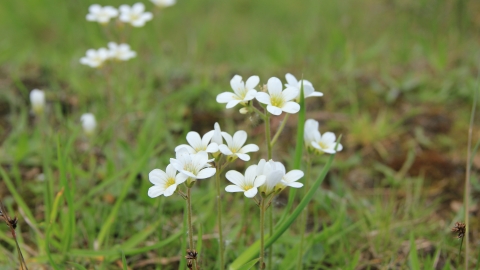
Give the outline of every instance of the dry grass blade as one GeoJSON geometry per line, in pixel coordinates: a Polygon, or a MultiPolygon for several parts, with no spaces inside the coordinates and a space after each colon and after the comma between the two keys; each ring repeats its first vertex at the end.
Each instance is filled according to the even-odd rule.
{"type": "Polygon", "coordinates": [[[28,270],[28,268],[25,261],[18,242],[15,231],[17,224],[18,221],[16,217],[12,219],[9,216],[5,207],[1,201],[0,202],[0,216],[5,222],[10,229],[10,231],[15,242],[19,258],[20,266],[22,270],[24,269],[28,270]]]}

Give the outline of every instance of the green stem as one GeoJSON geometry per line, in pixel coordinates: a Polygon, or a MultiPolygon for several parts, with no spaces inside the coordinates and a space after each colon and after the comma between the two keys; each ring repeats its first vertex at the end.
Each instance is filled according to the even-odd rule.
{"type": "Polygon", "coordinates": [[[286,114],[286,115],[282,121],[281,125],[274,136],[270,144],[271,144],[272,148],[273,147],[277,140],[279,136],[283,130],[287,122],[288,118],[290,114],[286,114]]]}
{"type": "Polygon", "coordinates": [[[461,241],[459,248],[458,259],[458,264],[460,267],[461,261],[461,253],[463,242],[464,236],[463,238],[462,236],[461,241]]]}
{"type": "MultiPolygon", "coordinates": [[[[192,215],[191,200],[191,189],[189,186],[187,189],[187,218],[188,228],[189,246],[190,250],[194,250],[193,237],[192,215]]],[[[196,260],[193,260],[194,268],[195,269],[197,269],[196,260]]]]}
{"type": "Polygon", "coordinates": [[[252,105],[251,104],[251,108],[264,120],[265,120],[266,116],[267,113],[263,113],[252,105]]]}
{"type": "MultiPolygon", "coordinates": [[[[273,233],[273,207],[271,207],[268,209],[269,215],[269,235],[272,235],[273,233]]],[[[273,252],[273,248],[271,246],[268,250],[268,265],[267,269],[272,269],[273,252]]]]}
{"type": "Polygon", "coordinates": [[[262,200],[260,206],[260,256],[259,260],[260,264],[260,269],[265,269],[265,265],[264,261],[265,253],[264,247],[265,245],[265,241],[264,237],[265,237],[264,233],[265,217],[265,198],[262,198],[262,200]]]}
{"type": "MultiPolygon", "coordinates": [[[[305,241],[305,236],[306,226],[308,214],[308,206],[303,210],[300,222],[300,244],[297,263],[297,268],[295,269],[303,269],[302,265],[303,263],[303,249],[305,241]]],[[[307,156],[307,165],[306,172],[304,189],[302,190],[308,191],[310,178],[311,174],[311,161],[308,155],[307,156]]]]}
{"type": "Polygon", "coordinates": [[[271,159],[272,157],[272,147],[271,143],[270,126],[270,118],[268,113],[265,108],[265,130],[267,149],[267,161],[271,159]]]}
{"type": "MultiPolygon", "coordinates": [[[[223,239],[222,218],[222,213],[221,200],[220,179],[220,173],[219,168],[217,168],[217,172],[215,175],[215,179],[217,195],[216,197],[217,205],[217,219],[219,235],[219,248],[220,266],[221,264],[220,269],[224,270],[225,268],[224,255],[224,243],[223,239]]],[[[216,166],[219,167],[221,166],[216,166]]]]}

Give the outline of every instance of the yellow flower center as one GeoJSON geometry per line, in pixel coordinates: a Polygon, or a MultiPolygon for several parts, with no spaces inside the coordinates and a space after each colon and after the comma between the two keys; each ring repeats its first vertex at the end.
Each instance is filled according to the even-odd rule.
{"type": "Polygon", "coordinates": [[[167,178],[167,180],[165,184],[166,189],[167,188],[174,184],[175,184],[175,178],[171,177],[167,178]]]}
{"type": "Polygon", "coordinates": [[[324,143],[324,142],[320,142],[319,145],[322,149],[325,149],[329,147],[324,143]]]}
{"type": "Polygon", "coordinates": [[[272,95],[270,99],[271,105],[279,108],[282,108],[284,104],[284,101],[283,96],[279,95],[272,95]]]}
{"type": "Polygon", "coordinates": [[[253,186],[251,185],[246,185],[243,187],[245,191],[247,191],[253,188],[253,186]]]}
{"type": "Polygon", "coordinates": [[[246,89],[244,88],[238,88],[238,94],[239,92],[238,96],[236,95],[234,95],[234,98],[238,100],[242,100],[246,98],[245,97],[247,93],[246,89]]]}

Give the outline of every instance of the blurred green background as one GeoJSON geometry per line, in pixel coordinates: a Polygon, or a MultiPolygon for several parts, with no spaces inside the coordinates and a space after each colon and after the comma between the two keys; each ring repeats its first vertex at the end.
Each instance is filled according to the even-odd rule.
{"type": "MultiPolygon", "coordinates": [[[[477,87],[479,60],[480,1],[444,0],[245,1],[179,1],[175,6],[154,12],[154,19],[141,28],[110,26],[107,30],[98,24],[84,20],[90,4],[117,6],[135,1],[117,1],[29,0],[0,2],[0,160],[3,172],[0,183],[0,198],[14,214],[20,217],[19,233],[27,262],[34,269],[48,268],[52,260],[62,264],[77,263],[89,269],[116,269],[120,260],[118,253],[95,253],[94,243],[100,233],[104,238],[101,250],[137,250],[177,234],[166,246],[127,255],[128,264],[135,269],[175,269],[181,265],[181,231],[183,202],[179,197],[148,199],[148,172],[155,168],[165,168],[177,145],[185,142],[185,134],[191,130],[206,132],[218,121],[226,131],[245,129],[257,144],[263,144],[262,125],[254,116],[246,117],[215,102],[216,94],[230,90],[229,81],[236,73],[244,77],[259,75],[263,84],[273,75],[283,80],[286,72],[309,80],[325,97],[307,99],[307,117],[320,121],[320,130],[343,134],[344,149],[336,158],[334,167],[310,209],[309,232],[312,236],[304,260],[305,269],[403,269],[413,266],[418,255],[422,269],[447,269],[457,266],[458,240],[449,232],[455,221],[461,221],[469,118],[474,91],[477,87]],[[94,70],[78,62],[87,49],[105,47],[109,41],[127,42],[138,55],[135,59],[94,70]],[[74,202],[64,202],[52,228],[51,259],[45,243],[50,200],[59,192],[66,178],[74,202]],[[28,95],[33,88],[45,89],[49,107],[43,120],[30,115],[28,95]],[[94,112],[99,123],[97,136],[89,140],[81,134],[79,118],[85,112],[94,112]],[[19,210],[19,197],[29,207],[35,225],[22,222],[30,216],[19,210]],[[64,225],[73,210],[76,229],[70,232],[64,225]],[[67,235],[73,241],[66,247],[61,240],[67,235]],[[49,184],[36,180],[41,173],[49,184]],[[5,184],[8,176],[13,186],[5,184]]],[[[208,183],[199,184],[196,199],[197,223],[204,235],[203,269],[214,269],[216,255],[214,193],[208,183]]],[[[234,240],[238,232],[245,230],[244,217],[254,206],[239,197],[225,196],[226,201],[238,200],[243,210],[225,208],[229,222],[227,259],[231,261],[257,237],[253,235],[240,243],[234,240]]],[[[480,159],[473,160],[471,240],[471,261],[474,266],[480,254],[477,249],[479,218],[477,204],[480,186],[477,175],[480,159]]],[[[294,227],[275,247],[274,269],[291,269],[296,261],[287,252],[295,246],[298,229],[294,227]]],[[[290,163],[297,117],[291,117],[273,157],[290,163]]],[[[0,237],[0,263],[8,269],[16,264],[15,250],[7,229],[2,224],[0,237]]],[[[277,214],[281,212],[286,196],[280,196],[276,203],[277,214]]],[[[272,128],[276,128],[283,116],[272,120],[272,128]]],[[[478,140],[478,127],[475,123],[473,141],[478,140]]],[[[154,10],[153,4],[145,1],[147,10],[154,10]]],[[[318,172],[325,159],[316,161],[318,172]]],[[[251,159],[258,160],[264,152],[251,159]]]]}

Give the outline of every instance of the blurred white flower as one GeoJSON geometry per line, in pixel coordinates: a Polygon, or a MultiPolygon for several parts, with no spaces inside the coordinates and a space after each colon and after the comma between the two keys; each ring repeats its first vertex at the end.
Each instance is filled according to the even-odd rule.
{"type": "Polygon", "coordinates": [[[297,113],[300,109],[300,105],[292,100],[296,98],[299,92],[296,88],[288,87],[284,90],[283,89],[281,81],[277,77],[273,77],[268,80],[267,84],[268,94],[264,92],[257,93],[256,98],[260,103],[267,104],[267,111],[274,115],[280,115],[283,111],[289,113],[297,113]]]}
{"type": "Polygon", "coordinates": [[[237,157],[244,161],[250,160],[250,156],[246,153],[255,152],[259,150],[258,146],[254,144],[250,144],[243,146],[246,141],[247,137],[247,133],[242,130],[235,132],[233,137],[229,134],[225,132],[222,132],[222,135],[225,140],[226,144],[219,145],[219,149],[224,155],[229,156],[233,159],[237,157]]]}
{"type": "Polygon", "coordinates": [[[159,169],[152,170],[149,174],[149,181],[155,186],[150,187],[148,191],[148,197],[154,198],[163,195],[166,197],[171,196],[175,191],[178,185],[186,181],[186,179],[189,177],[180,173],[176,174],[177,171],[170,163],[167,167],[165,172],[159,169]]]}
{"type": "Polygon", "coordinates": [[[262,175],[257,176],[257,165],[250,165],[245,172],[245,176],[235,170],[231,170],[227,172],[225,176],[228,180],[235,185],[229,185],[224,189],[228,192],[244,192],[245,197],[251,198],[255,196],[258,192],[258,188],[265,183],[266,176],[262,175]]]}
{"type": "Polygon", "coordinates": [[[118,44],[114,42],[110,42],[108,43],[109,51],[109,58],[115,59],[117,60],[126,61],[136,56],[136,52],[135,52],[131,50],[129,45],[127,44],[118,44]]]}
{"type": "Polygon", "coordinates": [[[276,191],[275,187],[281,182],[283,177],[285,174],[285,169],[283,165],[279,162],[275,162],[272,160],[266,161],[265,159],[261,159],[257,167],[257,175],[263,175],[266,177],[265,182],[259,189],[266,196],[267,196],[276,191]]]}
{"type": "Polygon", "coordinates": [[[323,93],[319,92],[316,92],[311,83],[310,81],[304,80],[297,81],[297,79],[292,74],[288,73],[287,72],[286,76],[287,84],[284,85],[288,88],[289,86],[298,90],[298,94],[296,98],[297,99],[301,98],[300,97],[300,93],[302,81],[303,81],[304,93],[304,98],[312,97],[317,96],[323,96],[323,93]]]}
{"type": "Polygon", "coordinates": [[[145,23],[153,18],[153,14],[150,12],[143,12],[145,11],[145,7],[143,3],[139,2],[130,7],[130,6],[126,5],[122,5],[119,7],[120,13],[119,17],[120,21],[127,23],[130,23],[132,26],[137,27],[141,27],[145,25],[145,23]]]}
{"type": "Polygon", "coordinates": [[[193,153],[193,154],[204,151],[205,152],[210,153],[214,153],[218,151],[218,144],[214,142],[210,143],[211,140],[213,135],[214,135],[214,131],[210,131],[205,134],[202,139],[200,136],[197,132],[192,131],[187,134],[186,138],[188,142],[191,145],[184,144],[177,146],[175,149],[176,152],[183,148],[187,149],[189,153],[193,153]]]}
{"type": "Polygon", "coordinates": [[[309,119],[307,120],[306,120],[304,128],[304,142],[307,147],[307,148],[312,147],[312,143],[315,139],[316,134],[320,135],[319,128],[319,122],[313,119],[309,119]]]}
{"type": "Polygon", "coordinates": [[[81,58],[80,61],[81,64],[87,65],[93,68],[97,68],[101,66],[109,57],[109,51],[105,48],[101,48],[97,50],[93,49],[91,49],[87,50],[86,55],[86,56],[81,58]]]}
{"type": "Polygon", "coordinates": [[[277,183],[277,188],[283,189],[287,186],[289,187],[298,188],[303,187],[303,183],[297,182],[300,178],[301,179],[304,175],[303,171],[299,170],[292,170],[286,173],[285,172],[285,167],[280,163],[281,166],[284,174],[280,183],[278,185],[277,183]]]}
{"type": "Polygon", "coordinates": [[[335,149],[336,141],[336,137],[334,133],[330,132],[325,132],[322,136],[319,132],[314,135],[314,140],[311,144],[316,150],[325,152],[326,153],[333,154],[343,149],[343,146],[339,143],[336,151],[335,149]]]}
{"type": "Polygon", "coordinates": [[[236,75],[230,80],[231,87],[235,93],[229,92],[225,92],[217,95],[216,101],[219,103],[227,103],[226,108],[231,108],[235,106],[240,103],[244,103],[249,101],[255,98],[257,92],[254,88],[258,85],[259,81],[259,76],[253,76],[249,77],[245,84],[240,75],[236,75]]]}
{"type": "Polygon", "coordinates": [[[94,132],[97,124],[96,121],[95,116],[91,113],[86,113],[82,115],[80,119],[81,121],[84,132],[88,135],[92,135],[94,132]]]}
{"type": "Polygon", "coordinates": [[[170,158],[170,162],[173,167],[181,173],[185,175],[189,178],[187,185],[194,181],[197,179],[203,179],[208,178],[214,175],[217,169],[213,168],[209,168],[210,166],[209,162],[213,161],[208,159],[208,154],[203,151],[195,154],[189,153],[186,148],[180,148],[176,153],[176,159],[170,158]]]}
{"type": "Polygon", "coordinates": [[[37,115],[42,114],[45,106],[45,95],[44,91],[37,89],[33,89],[30,93],[30,100],[32,107],[33,112],[37,115]]]}
{"type": "Polygon", "coordinates": [[[103,7],[97,4],[94,4],[89,7],[89,12],[86,16],[87,21],[95,21],[104,24],[108,23],[111,19],[118,16],[118,10],[111,6],[107,6],[103,7]]]}
{"type": "Polygon", "coordinates": [[[176,4],[176,0],[150,0],[151,2],[157,6],[162,8],[171,6],[175,4],[176,4]]]}

